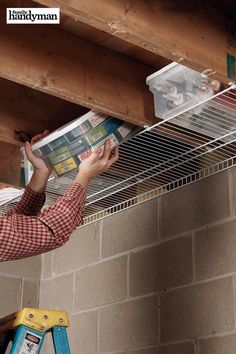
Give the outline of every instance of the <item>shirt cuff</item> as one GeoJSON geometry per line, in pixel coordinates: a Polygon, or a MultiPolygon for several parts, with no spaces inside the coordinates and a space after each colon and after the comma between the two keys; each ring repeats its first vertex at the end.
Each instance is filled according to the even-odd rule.
{"type": "Polygon", "coordinates": [[[52,205],[43,211],[38,217],[41,222],[51,229],[54,235],[60,244],[62,244],[67,241],[69,237],[75,228],[81,224],[84,212],[85,203],[86,195],[86,190],[83,186],[78,183],[73,183],[67,190],[64,195],[57,200],[55,204],[52,205]]]}
{"type": "Polygon", "coordinates": [[[44,204],[46,197],[45,193],[39,193],[35,191],[28,186],[25,189],[25,191],[19,204],[19,207],[20,211],[21,211],[27,215],[36,215],[41,209],[44,204]]]}
{"type": "Polygon", "coordinates": [[[40,193],[35,191],[28,186],[27,185],[25,189],[24,196],[28,199],[26,200],[31,200],[35,202],[36,203],[40,203],[41,205],[42,201],[44,203],[46,197],[45,193],[40,193]]]}
{"type": "Polygon", "coordinates": [[[63,197],[63,198],[67,199],[68,198],[70,199],[74,197],[78,198],[79,197],[82,201],[85,197],[86,193],[86,189],[79,183],[74,183],[70,185],[67,190],[63,197]]]}

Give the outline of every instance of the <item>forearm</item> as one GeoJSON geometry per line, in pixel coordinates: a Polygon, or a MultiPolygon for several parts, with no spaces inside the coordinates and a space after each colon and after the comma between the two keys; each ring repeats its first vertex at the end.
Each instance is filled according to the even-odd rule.
{"type": "Polygon", "coordinates": [[[88,187],[88,185],[90,182],[90,178],[80,172],[79,172],[74,180],[72,184],[80,184],[86,191],[88,187]]]}
{"type": "Polygon", "coordinates": [[[86,194],[86,189],[82,185],[77,183],[73,183],[68,189],[63,196],[59,198],[55,203],[46,209],[45,209],[36,217],[52,231],[55,237],[61,244],[65,243],[68,239],[73,230],[82,223],[84,214],[86,194]]]}
{"type": "Polygon", "coordinates": [[[36,169],[33,174],[28,186],[34,191],[38,193],[44,193],[46,188],[50,172],[46,170],[38,170],[36,169]]]}
{"type": "Polygon", "coordinates": [[[20,214],[30,216],[36,216],[40,211],[45,201],[45,193],[38,193],[31,189],[29,185],[28,185],[25,190],[22,196],[20,201],[6,213],[6,216],[10,216],[14,214],[20,214]]]}
{"type": "Polygon", "coordinates": [[[0,237],[1,241],[0,246],[0,262],[3,261],[18,259],[23,258],[50,251],[64,244],[69,238],[74,229],[82,223],[84,211],[86,191],[80,184],[74,184],[68,188],[68,189],[64,196],[58,199],[56,203],[39,214],[34,218],[23,215],[15,214],[7,216],[9,217],[0,216],[0,237]]]}
{"type": "Polygon", "coordinates": [[[15,214],[19,214],[31,216],[37,215],[40,211],[45,201],[45,190],[47,183],[49,172],[37,170],[33,173],[33,175],[30,182],[26,188],[24,193],[21,199],[18,204],[9,210],[7,214],[9,216],[15,214]]]}

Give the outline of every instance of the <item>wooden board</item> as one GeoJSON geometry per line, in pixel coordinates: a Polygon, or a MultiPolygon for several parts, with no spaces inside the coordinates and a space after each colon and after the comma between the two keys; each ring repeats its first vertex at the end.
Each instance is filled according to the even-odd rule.
{"type": "Polygon", "coordinates": [[[75,22],[69,26],[76,28],[79,21],[99,30],[149,51],[175,61],[181,61],[186,65],[200,71],[211,69],[216,73],[216,77],[225,83],[235,79],[235,67],[233,77],[228,77],[229,69],[227,52],[236,58],[236,7],[235,2],[231,0],[219,1],[207,0],[203,2],[198,0],[190,1],[178,0],[174,1],[150,0],[131,0],[127,1],[113,0],[71,0],[66,2],[62,0],[35,0],[34,2],[41,5],[53,7],[60,7],[62,14],[67,16],[75,22]]]}
{"type": "Polygon", "coordinates": [[[47,129],[52,131],[58,128],[87,112],[86,108],[74,104],[43,93],[15,83],[11,81],[0,78],[0,141],[21,146],[23,143],[24,136],[31,137],[47,129]]]}
{"type": "Polygon", "coordinates": [[[21,155],[18,146],[12,144],[6,143],[0,141],[0,155],[1,159],[0,170],[0,181],[9,184],[19,186],[20,182],[20,175],[21,155]]]}
{"type": "MultiPolygon", "coordinates": [[[[156,122],[154,115],[153,98],[145,82],[147,76],[153,72],[152,68],[77,37],[51,26],[34,25],[29,32],[29,26],[20,25],[8,26],[1,22],[0,27],[0,76],[30,87],[86,107],[91,108],[128,121],[141,126],[150,125],[156,122]]],[[[4,5],[0,10],[0,15],[4,16],[4,5]]]]}

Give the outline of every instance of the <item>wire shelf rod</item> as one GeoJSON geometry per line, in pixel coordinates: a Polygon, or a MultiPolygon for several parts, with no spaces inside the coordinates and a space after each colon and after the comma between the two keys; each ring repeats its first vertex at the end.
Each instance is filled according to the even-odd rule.
{"type": "MultiPolygon", "coordinates": [[[[147,177],[143,178],[142,179],[143,182],[149,178],[155,177],[156,176],[161,173],[164,173],[170,169],[173,168],[173,166],[166,168],[160,172],[155,173],[147,177]]],[[[175,165],[174,164],[174,169],[175,168],[182,165],[185,162],[180,162],[175,165]]],[[[133,187],[135,184],[136,186],[138,182],[137,181],[133,183],[133,187]]],[[[119,191],[121,191],[127,187],[123,187],[122,189],[121,187],[119,191]]],[[[106,196],[108,196],[112,195],[115,193],[111,193],[106,196]]],[[[145,173],[141,172],[140,175],[144,174],[145,173]]],[[[226,146],[229,143],[225,143],[226,146]]],[[[100,200],[100,198],[96,199],[99,200],[100,200]]],[[[108,190],[110,189],[108,186],[108,190]]],[[[99,194],[99,193],[100,192],[96,193],[99,194]]],[[[104,198],[103,196],[102,199],[104,198]]]]}

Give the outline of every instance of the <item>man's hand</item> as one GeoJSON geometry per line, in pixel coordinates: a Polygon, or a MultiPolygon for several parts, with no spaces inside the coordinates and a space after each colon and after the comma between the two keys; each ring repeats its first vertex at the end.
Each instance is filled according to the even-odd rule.
{"type": "Polygon", "coordinates": [[[104,151],[101,157],[101,149],[99,148],[95,149],[88,158],[82,161],[79,167],[79,172],[74,182],[78,183],[82,184],[85,188],[91,180],[95,177],[108,170],[112,164],[114,164],[118,159],[119,155],[118,151],[118,147],[116,147],[113,152],[111,148],[110,142],[108,139],[105,143],[104,151]]]}
{"type": "Polygon", "coordinates": [[[32,144],[34,144],[34,143],[48,135],[48,130],[46,130],[42,133],[37,135],[32,138],[31,143],[27,142],[25,144],[25,149],[28,160],[30,161],[33,166],[35,172],[40,172],[43,174],[50,175],[50,172],[48,168],[42,159],[35,156],[32,151],[32,144]]]}
{"type": "Polygon", "coordinates": [[[44,194],[50,172],[48,168],[42,159],[37,157],[33,154],[31,144],[32,144],[48,135],[48,131],[46,130],[41,134],[39,134],[32,138],[31,143],[27,142],[25,144],[25,149],[28,160],[32,163],[34,170],[34,172],[31,179],[29,183],[29,187],[36,192],[44,194]]]}

